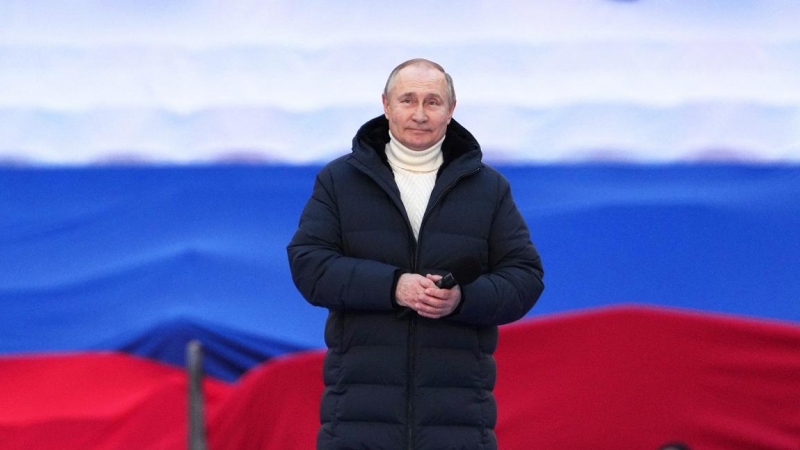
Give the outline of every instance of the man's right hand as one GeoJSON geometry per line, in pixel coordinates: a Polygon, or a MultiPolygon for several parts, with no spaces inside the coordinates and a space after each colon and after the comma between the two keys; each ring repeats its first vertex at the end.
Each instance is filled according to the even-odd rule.
{"type": "Polygon", "coordinates": [[[442,277],[434,276],[426,277],[416,274],[404,273],[398,280],[395,296],[398,305],[410,308],[423,317],[437,319],[448,315],[457,307],[461,297],[460,287],[456,286],[451,289],[440,289],[435,284],[435,280],[442,277]]]}

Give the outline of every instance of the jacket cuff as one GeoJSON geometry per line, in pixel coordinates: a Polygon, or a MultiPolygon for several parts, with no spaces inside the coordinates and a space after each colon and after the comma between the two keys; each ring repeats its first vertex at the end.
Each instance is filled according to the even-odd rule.
{"type": "Polygon", "coordinates": [[[396,298],[396,292],[397,286],[400,276],[408,272],[403,269],[397,268],[394,273],[394,276],[390,291],[390,303],[393,308],[401,308],[401,306],[397,303],[396,298]]]}

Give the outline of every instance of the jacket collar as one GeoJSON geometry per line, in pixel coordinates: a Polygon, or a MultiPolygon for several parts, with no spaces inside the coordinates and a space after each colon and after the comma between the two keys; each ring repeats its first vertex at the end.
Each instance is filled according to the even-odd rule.
{"type": "MultiPolygon", "coordinates": [[[[358,131],[353,139],[353,145],[352,149],[354,158],[366,166],[375,169],[381,165],[389,166],[385,152],[385,146],[389,141],[389,123],[385,116],[381,115],[365,123],[358,131]]],[[[441,171],[455,161],[459,167],[466,163],[468,170],[480,165],[482,157],[482,152],[477,141],[469,131],[453,119],[447,127],[445,140],[442,145],[443,163],[441,171]]]]}

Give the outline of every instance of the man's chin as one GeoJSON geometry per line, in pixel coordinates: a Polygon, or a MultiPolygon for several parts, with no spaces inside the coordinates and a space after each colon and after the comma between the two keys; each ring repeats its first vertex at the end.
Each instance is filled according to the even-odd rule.
{"type": "Polygon", "coordinates": [[[428,142],[420,144],[412,145],[407,145],[408,148],[415,151],[423,151],[428,149],[434,144],[432,143],[426,143],[428,142]]]}
{"type": "Polygon", "coordinates": [[[415,139],[414,138],[406,140],[403,144],[407,147],[413,150],[418,150],[418,151],[427,149],[431,147],[436,142],[431,142],[430,139],[427,139],[428,135],[424,140],[421,136],[415,139]]]}

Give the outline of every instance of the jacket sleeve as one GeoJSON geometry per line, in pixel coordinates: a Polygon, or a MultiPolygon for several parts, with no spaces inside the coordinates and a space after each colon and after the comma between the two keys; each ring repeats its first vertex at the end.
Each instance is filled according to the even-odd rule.
{"type": "Polygon", "coordinates": [[[489,239],[488,272],[481,275],[473,282],[462,287],[462,300],[457,313],[448,319],[480,326],[500,325],[519,320],[527,314],[543,292],[543,266],[537,250],[531,241],[529,230],[513,199],[508,182],[502,178],[498,207],[492,223],[489,239]]]}
{"type": "Polygon", "coordinates": [[[324,168],[316,177],[312,195],[302,213],[297,230],[287,248],[289,263],[293,281],[304,298],[313,305],[338,310],[380,311],[394,308],[392,291],[396,281],[397,267],[375,261],[344,256],[341,223],[339,219],[335,187],[330,168],[324,168]]]}

